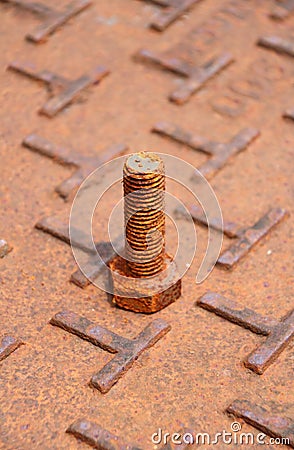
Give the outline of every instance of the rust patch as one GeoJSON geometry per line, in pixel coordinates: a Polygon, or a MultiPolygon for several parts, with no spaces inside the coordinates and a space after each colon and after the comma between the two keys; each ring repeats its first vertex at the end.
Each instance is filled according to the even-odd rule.
{"type": "Polygon", "coordinates": [[[271,229],[287,216],[287,211],[281,208],[273,208],[260,219],[251,227],[244,229],[242,233],[239,234],[239,239],[220,255],[217,261],[218,267],[226,269],[232,269],[240,260],[246,256],[253,247],[255,245],[270,232],[271,229]]]}
{"type": "Polygon", "coordinates": [[[279,355],[287,346],[294,333],[294,310],[289,313],[283,320],[278,321],[270,317],[265,317],[248,308],[240,306],[239,304],[216,293],[208,292],[197,301],[197,305],[214,313],[242,327],[250,330],[255,333],[268,336],[264,342],[245,359],[244,365],[256,373],[261,374],[276,360],[279,355]]]}
{"type": "Polygon", "coordinates": [[[22,75],[39,82],[43,82],[47,87],[50,94],[50,98],[41,109],[39,113],[51,118],[56,115],[66,107],[72,103],[81,92],[90,86],[98,83],[109,74],[109,70],[101,66],[96,69],[91,75],[84,75],[74,80],[69,80],[48,70],[35,71],[32,64],[25,64],[18,62],[13,62],[9,64],[8,69],[12,70],[22,75]]]}
{"type": "Polygon", "coordinates": [[[7,335],[1,337],[0,340],[0,361],[1,361],[8,357],[8,356],[22,345],[24,344],[23,342],[11,336],[7,335]]]}
{"type": "Polygon", "coordinates": [[[258,41],[258,45],[275,51],[278,53],[286,54],[293,57],[294,55],[294,42],[293,40],[289,40],[276,36],[268,36],[266,37],[261,37],[258,41]]]}
{"type": "Polygon", "coordinates": [[[225,166],[231,158],[247,148],[259,135],[259,131],[253,128],[245,128],[232,138],[230,142],[226,143],[221,143],[209,140],[186,131],[176,125],[166,122],[159,122],[153,127],[152,131],[188,146],[195,150],[200,151],[212,156],[208,161],[197,169],[207,178],[210,179],[225,166]]]}
{"type": "Polygon", "coordinates": [[[66,6],[63,11],[59,12],[41,3],[22,0],[0,0],[4,3],[9,3],[16,7],[26,10],[40,17],[42,23],[33,31],[26,35],[26,39],[37,44],[43,42],[58,29],[72,18],[77,15],[91,5],[92,2],[88,0],[77,0],[73,1],[66,6]]]}
{"type": "Polygon", "coordinates": [[[59,327],[86,340],[108,352],[116,353],[115,357],[91,378],[91,385],[103,393],[107,393],[120,378],[127,372],[142,353],[146,350],[151,347],[167,333],[172,328],[165,320],[157,319],[152,322],[133,340],[126,339],[94,323],[87,319],[69,311],[64,311],[55,315],[50,321],[51,324],[59,327]]]}
{"type": "Polygon", "coordinates": [[[119,307],[136,312],[150,314],[158,311],[166,307],[181,297],[181,280],[178,275],[176,267],[172,265],[172,258],[165,253],[163,265],[164,272],[158,275],[155,279],[152,276],[141,280],[140,290],[137,289],[133,278],[128,278],[130,276],[124,259],[118,256],[113,259],[109,264],[112,271],[112,278],[114,293],[113,302],[119,307]],[[130,292],[136,293],[136,297],[130,297],[130,292]],[[121,281],[120,275],[126,277],[125,281],[121,281]],[[154,286],[161,292],[154,293],[154,286]],[[165,287],[168,281],[169,287],[165,287]]]}
{"type": "Polygon", "coordinates": [[[290,447],[294,447],[294,424],[293,420],[287,417],[283,417],[272,414],[263,407],[255,404],[247,400],[235,400],[226,410],[228,413],[242,419],[249,424],[268,435],[277,438],[283,438],[288,439],[290,447]]]}
{"type": "Polygon", "coordinates": [[[127,151],[128,147],[124,144],[120,143],[111,146],[102,151],[97,155],[86,157],[79,153],[69,148],[60,147],[41,137],[35,134],[30,134],[23,140],[22,144],[27,148],[51,159],[62,165],[76,167],[76,172],[69,178],[64,181],[54,189],[63,198],[67,200],[72,197],[84,179],[94,170],[103,164],[120,155],[127,151]]]}

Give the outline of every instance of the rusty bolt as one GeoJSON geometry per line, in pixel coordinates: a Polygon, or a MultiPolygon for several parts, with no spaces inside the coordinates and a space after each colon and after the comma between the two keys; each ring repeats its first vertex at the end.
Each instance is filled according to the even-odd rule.
{"type": "Polygon", "coordinates": [[[158,311],[176,300],[181,294],[181,281],[177,275],[175,264],[171,265],[172,257],[165,252],[165,214],[164,209],[165,195],[165,177],[164,164],[161,158],[153,153],[141,152],[129,156],[125,162],[123,172],[125,243],[125,258],[117,256],[111,261],[110,266],[112,273],[114,293],[114,302],[120,307],[137,312],[151,313],[158,311]],[[139,292],[132,278],[139,278],[144,280],[139,292]],[[116,275],[127,277],[127,281],[123,282],[116,275]],[[160,290],[168,280],[170,286],[165,289],[160,290]],[[154,286],[157,292],[162,291],[158,293],[154,293],[154,286]],[[136,296],[130,296],[130,292],[136,296]]]}
{"type": "Polygon", "coordinates": [[[135,277],[141,277],[154,275],[162,270],[164,251],[165,227],[164,202],[165,178],[163,161],[155,155],[150,154],[136,154],[129,157],[125,163],[123,173],[124,201],[126,240],[126,247],[127,265],[131,275],[135,277]]]}

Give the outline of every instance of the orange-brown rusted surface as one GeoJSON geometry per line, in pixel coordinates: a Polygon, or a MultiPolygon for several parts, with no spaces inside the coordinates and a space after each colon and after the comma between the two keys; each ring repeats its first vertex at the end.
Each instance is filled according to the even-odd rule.
{"type": "MultiPolygon", "coordinates": [[[[0,68],[1,236],[14,250],[0,259],[0,341],[9,336],[13,340],[10,349],[5,345],[0,363],[0,450],[59,449],[87,450],[90,445],[76,437],[81,432],[67,433],[82,418],[107,440],[110,436],[121,448],[164,449],[164,443],[153,444],[150,437],[160,429],[171,434],[187,428],[196,433],[230,432],[232,421],[240,421],[243,433],[263,431],[272,436],[293,436],[293,344],[290,340],[289,313],[293,308],[293,273],[291,240],[293,236],[293,156],[294,138],[293,105],[293,2],[269,0],[205,0],[193,3],[159,34],[149,26],[173,3],[163,1],[119,0],[99,0],[59,26],[41,46],[25,39],[41,25],[40,16],[5,1],[0,1],[0,68]],[[184,130],[187,138],[202,137],[212,143],[228,143],[243,129],[259,130],[260,135],[235,156],[226,159],[220,170],[214,172],[210,182],[219,200],[225,222],[249,228],[274,207],[289,213],[264,234],[231,270],[223,271],[216,267],[204,282],[196,285],[195,277],[206,250],[208,237],[207,228],[194,220],[197,233],[197,255],[182,282],[182,295],[177,301],[151,316],[117,308],[107,294],[87,283],[79,271],[70,248],[65,242],[35,228],[37,221],[42,229],[58,226],[59,236],[68,240],[67,227],[72,198],[72,188],[62,197],[53,189],[72,177],[76,188],[93,160],[107,160],[103,151],[123,142],[130,152],[147,151],[174,155],[200,168],[215,158],[189,148],[189,144],[165,138],[150,131],[163,120],[184,130]],[[104,394],[89,381],[115,358],[102,348],[48,323],[61,311],[70,311],[138,346],[136,339],[154,319],[170,326],[170,331],[155,342],[151,337],[137,360],[135,356],[117,383],[104,394]],[[49,86],[47,93],[40,84],[6,69],[12,61],[33,62],[38,70],[43,68],[68,80],[76,80],[99,65],[111,72],[98,86],[88,86],[53,118],[38,114],[50,95],[60,93],[60,85],[49,86]],[[195,303],[209,291],[235,301],[237,319],[245,309],[272,320],[283,342],[277,342],[275,332],[269,330],[264,337],[200,307],[195,303]],[[253,350],[263,348],[284,347],[260,375],[243,364],[253,350]],[[40,155],[21,146],[24,139],[31,133],[68,152],[65,156],[39,150],[40,155]],[[165,58],[158,67],[135,60],[141,48],[165,58]],[[230,55],[222,70],[214,70],[214,62],[222,55],[230,55]],[[86,165],[82,177],[73,176],[83,169],[82,158],[86,165]]],[[[121,182],[98,207],[93,217],[94,242],[108,250],[107,221],[113,208],[123,195],[121,182]]],[[[189,192],[167,179],[166,190],[183,199],[189,210],[195,203],[189,192]]],[[[166,221],[166,248],[169,253],[176,238],[174,226],[166,221]]],[[[55,11],[65,11],[69,0],[41,1],[55,11]]],[[[223,252],[233,244],[232,234],[224,235],[223,252]]],[[[214,448],[241,448],[236,444],[219,444],[214,448]]],[[[282,450],[285,446],[272,443],[265,448],[282,450]]],[[[171,448],[192,448],[183,444],[171,448]]],[[[100,438],[91,434],[87,441],[100,438]]]]}

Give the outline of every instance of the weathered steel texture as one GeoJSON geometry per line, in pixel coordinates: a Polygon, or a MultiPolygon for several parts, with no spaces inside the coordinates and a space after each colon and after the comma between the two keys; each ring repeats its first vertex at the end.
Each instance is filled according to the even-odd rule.
{"type": "MultiPolygon", "coordinates": [[[[70,238],[69,229],[69,224],[59,219],[58,217],[51,216],[49,217],[45,217],[41,219],[35,224],[35,228],[56,238],[64,242],[69,245],[73,245],[74,247],[79,248],[87,253],[94,254],[93,247],[89,244],[88,239],[81,230],[75,230],[74,237],[70,238]]],[[[69,280],[81,288],[85,288],[91,284],[91,280],[95,279],[105,268],[116,255],[113,245],[109,242],[100,241],[96,243],[96,248],[102,260],[101,263],[99,260],[89,257],[89,262],[84,265],[83,272],[78,268],[71,276],[69,280]]]]}
{"type": "MultiPolygon", "coordinates": [[[[230,239],[236,239],[234,243],[220,255],[217,261],[217,265],[221,268],[226,269],[232,269],[240,260],[246,256],[253,247],[255,245],[264,237],[268,234],[270,230],[288,215],[287,211],[281,208],[273,208],[269,211],[251,227],[245,228],[233,222],[227,221],[220,223],[217,218],[211,220],[211,227],[223,233],[230,239]]],[[[198,223],[207,226],[207,218],[202,208],[196,205],[192,205],[190,209],[191,217],[198,223]]],[[[175,211],[180,215],[182,211],[175,211]]]]}
{"type": "Polygon", "coordinates": [[[266,434],[275,438],[283,438],[285,439],[284,443],[294,448],[294,421],[289,417],[285,417],[272,413],[263,407],[247,400],[235,400],[226,410],[229,414],[242,419],[247,423],[260,430],[266,434]]]}
{"type": "Polygon", "coordinates": [[[229,53],[223,53],[203,66],[196,68],[187,81],[184,81],[180,87],[170,94],[169,99],[176,104],[181,105],[189,101],[192,95],[197,92],[205,86],[207,82],[217,75],[222,71],[228,67],[234,60],[233,56],[229,53]]]}
{"type": "Polygon", "coordinates": [[[13,352],[20,347],[23,343],[21,340],[17,339],[12,336],[7,335],[3,335],[5,336],[0,337],[0,361],[4,360],[6,358],[13,352]]]}
{"type": "Polygon", "coordinates": [[[23,140],[22,144],[27,148],[51,159],[62,165],[76,167],[76,172],[71,176],[56,187],[55,190],[60,196],[66,200],[70,199],[85,178],[93,171],[103,164],[120,155],[127,151],[128,147],[124,144],[121,143],[113,145],[95,155],[87,157],[71,149],[58,146],[44,138],[35,134],[30,134],[23,140]]]}
{"type": "MultiPolygon", "coordinates": [[[[241,236],[243,232],[243,228],[237,224],[233,222],[229,221],[223,221],[222,225],[217,218],[211,218],[210,222],[210,226],[216,230],[221,232],[229,238],[237,238],[241,236]]],[[[206,226],[208,225],[206,216],[202,208],[196,205],[192,205],[190,209],[190,213],[194,221],[203,225],[206,226]]]]}
{"type": "Polygon", "coordinates": [[[184,79],[180,87],[170,94],[169,99],[176,104],[181,105],[189,101],[192,95],[202,89],[207,82],[231,64],[234,60],[230,53],[224,53],[200,66],[189,67],[182,61],[176,58],[166,58],[166,56],[158,54],[142,49],[135,56],[136,59],[143,62],[152,63],[162,67],[164,69],[178,73],[188,78],[186,82],[184,79]]]}
{"type": "Polygon", "coordinates": [[[66,107],[75,101],[81,92],[90,86],[98,83],[111,72],[104,67],[99,66],[89,75],[84,75],[74,80],[69,80],[48,70],[36,71],[32,64],[26,64],[15,61],[8,65],[8,69],[39,82],[42,82],[46,85],[49,92],[49,99],[40,110],[39,113],[51,118],[55,116],[66,107]]]}
{"type": "Polygon", "coordinates": [[[224,168],[231,158],[244,150],[258,137],[260,133],[257,129],[251,128],[245,128],[233,137],[229,143],[221,143],[209,140],[186,131],[176,125],[166,122],[159,122],[153,127],[152,131],[164,136],[166,136],[173,140],[184,144],[192,148],[192,149],[200,151],[212,156],[208,161],[197,169],[207,178],[210,179],[223,168],[224,168]]]}
{"type": "Polygon", "coordinates": [[[0,258],[1,258],[5,257],[8,253],[12,251],[12,247],[8,244],[6,240],[2,239],[0,239],[0,258]]]}
{"type": "Polygon", "coordinates": [[[151,27],[158,31],[163,31],[167,28],[174,22],[177,20],[191,8],[202,0],[183,0],[179,3],[178,0],[169,0],[171,1],[167,4],[164,3],[163,6],[165,6],[164,10],[158,13],[151,23],[151,27]]]}
{"type": "Polygon", "coordinates": [[[290,56],[294,57],[294,41],[292,40],[288,40],[278,36],[264,36],[266,37],[261,37],[258,41],[258,45],[262,47],[269,48],[267,49],[273,50],[278,53],[286,54],[290,56]]]}
{"type": "Polygon", "coordinates": [[[94,448],[101,450],[140,450],[140,448],[135,445],[130,445],[124,442],[123,440],[112,433],[102,428],[101,426],[94,422],[86,419],[80,419],[71,424],[67,431],[67,432],[73,435],[77,438],[85,442],[94,448]]]}
{"type": "Polygon", "coordinates": [[[259,374],[263,374],[264,372],[287,346],[294,334],[294,310],[289,313],[289,315],[285,318],[274,328],[272,330],[269,336],[264,343],[260,345],[257,349],[252,352],[244,362],[246,367],[250,369],[259,374]]]}
{"type": "Polygon", "coordinates": [[[95,280],[99,274],[103,273],[106,269],[105,265],[109,265],[109,264],[113,259],[116,255],[113,245],[109,242],[102,242],[104,241],[96,243],[96,248],[103,262],[95,260],[93,261],[90,257],[88,263],[85,264],[83,268],[83,273],[79,268],[71,274],[70,281],[79,287],[84,289],[91,284],[91,280],[95,280]]]}
{"type": "Polygon", "coordinates": [[[149,324],[134,340],[124,338],[92,322],[86,318],[69,311],[64,311],[55,315],[50,321],[51,324],[59,327],[86,340],[108,352],[112,353],[116,353],[116,356],[91,378],[91,385],[103,393],[107,393],[120,378],[131,368],[134,363],[143,352],[151,347],[167,333],[172,328],[168,323],[160,319],[156,319],[149,324]]]}
{"type": "Polygon", "coordinates": [[[218,6],[212,15],[197,26],[192,28],[179,42],[162,52],[156,52],[148,50],[140,50],[136,55],[136,59],[156,64],[167,70],[174,72],[184,77],[188,77],[187,84],[183,79],[182,86],[177,90],[171,94],[170,99],[177,102],[184,102],[188,100],[191,93],[201,87],[201,75],[203,75],[202,68],[210,69],[216,69],[217,62],[220,64],[219,69],[225,68],[229,63],[233,61],[233,57],[226,53],[222,53],[224,49],[230,49],[230,53],[235,54],[231,49],[235,45],[232,45],[232,41],[228,42],[228,36],[237,35],[243,27],[244,22],[252,20],[252,15],[253,9],[248,6],[245,2],[235,1],[229,1],[218,6]],[[219,52],[219,57],[216,58],[216,52],[219,52]],[[191,85],[188,84],[191,77],[191,85]],[[196,80],[193,80],[194,73],[196,80]],[[197,60],[197,66],[194,65],[197,60]],[[226,45],[218,45],[223,43],[226,45]]]}
{"type": "Polygon", "coordinates": [[[156,278],[153,277],[141,278],[140,288],[136,288],[136,278],[131,278],[126,266],[126,261],[119,256],[114,258],[109,264],[112,274],[113,292],[114,290],[113,302],[121,308],[140,313],[150,314],[158,311],[166,307],[177,300],[181,295],[181,281],[175,264],[173,264],[173,258],[165,252],[163,262],[165,270],[157,274],[156,278]],[[135,292],[138,294],[134,297],[130,296],[130,292],[135,292]],[[124,279],[120,280],[123,275],[124,279]]]}
{"type": "Polygon", "coordinates": [[[69,224],[66,224],[56,217],[53,216],[49,217],[45,217],[41,219],[35,224],[35,228],[40,230],[57,238],[63,241],[68,244],[81,249],[86,252],[93,252],[92,248],[87,242],[87,238],[81,230],[75,230],[74,234],[74,238],[70,239],[69,228],[69,224]]]}
{"type": "Polygon", "coordinates": [[[0,0],[0,2],[13,4],[12,5],[28,11],[39,16],[42,22],[36,29],[26,35],[26,39],[35,43],[39,43],[43,42],[58,29],[72,18],[90,6],[92,2],[89,0],[74,0],[65,7],[63,11],[57,11],[44,4],[40,3],[23,0],[0,0]]]}
{"type": "MultiPolygon", "coordinates": [[[[160,35],[146,28],[154,8],[136,0],[120,1],[100,0],[53,36],[46,45],[31,45],[22,38],[38,24],[38,17],[1,2],[0,47],[0,65],[4,68],[14,59],[33,60],[39,68],[46,67],[73,78],[85,73],[98,61],[114,72],[82,106],[70,108],[53,121],[35,113],[47,100],[47,91],[41,85],[8,73],[0,75],[1,236],[14,246],[14,251],[0,261],[0,325],[2,332],[22,339],[27,343],[1,362],[0,402],[1,406],[0,449],[30,449],[87,450],[87,445],[64,431],[75,419],[86,417],[130,443],[136,443],[144,450],[154,449],[150,437],[161,427],[164,432],[173,433],[186,424],[194,427],[197,433],[231,431],[232,418],[223,413],[234,399],[247,399],[258,405],[268,405],[267,416],[293,417],[293,392],[290,360],[293,341],[261,377],[243,367],[242,360],[260,343],[267,339],[218,318],[197,307],[191,315],[191,304],[208,290],[223,293],[262,315],[278,321],[291,307],[293,220],[287,220],[239,264],[234,271],[223,272],[215,269],[201,285],[195,285],[195,275],[208,238],[207,230],[197,227],[197,256],[185,276],[182,299],[155,315],[171,323],[172,331],[139,359],[136,364],[106,396],[86,386],[93,372],[100,369],[114,356],[46,323],[57,312],[64,309],[71,310],[123,336],[132,338],[150,322],[151,318],[116,308],[101,290],[92,285],[83,291],[67,281],[75,264],[70,249],[32,227],[38,218],[51,216],[60,217],[65,224],[69,207],[50,191],[72,173],[70,168],[65,168],[23,150],[19,144],[28,133],[37,133],[55,143],[70,144],[79,152],[89,155],[113,143],[126,140],[135,151],[146,150],[170,154],[199,167],[206,157],[180,145],[174,145],[149,132],[152,125],[163,118],[207,138],[224,142],[246,125],[260,129],[263,137],[224,168],[212,182],[225,219],[247,226],[254,223],[269,207],[281,205],[294,214],[291,187],[293,180],[293,124],[280,116],[292,103],[293,58],[256,46],[259,36],[275,35],[293,39],[293,16],[279,24],[268,17],[274,5],[283,2],[252,0],[206,1],[192,9],[188,16],[160,35]],[[182,108],[166,102],[166,94],[180,86],[192,65],[200,66],[225,50],[236,56],[236,62],[210,82],[182,108]],[[154,70],[134,63],[130,56],[139,48],[147,48],[170,58],[177,58],[180,76],[154,70]]],[[[97,237],[108,238],[100,226],[107,223],[109,211],[122,196],[117,192],[95,212],[94,224],[97,237]]],[[[172,182],[167,187],[188,206],[196,201],[172,182]]],[[[36,0],[61,10],[70,0],[36,0]]],[[[167,222],[171,244],[178,242],[176,230],[167,222]]],[[[242,432],[260,433],[244,423],[242,432]]],[[[275,443],[265,446],[271,450],[278,450],[284,446],[275,443]]],[[[215,448],[231,447],[220,442],[215,448]]]]}
{"type": "Polygon", "coordinates": [[[277,207],[270,210],[251,227],[245,228],[241,234],[240,232],[238,239],[227,249],[221,254],[217,261],[218,266],[225,269],[232,269],[241,259],[245,257],[252,248],[263,238],[270,232],[272,228],[281,222],[287,215],[287,210],[277,207]]]}
{"type": "Polygon", "coordinates": [[[271,17],[276,20],[282,20],[286,19],[291,15],[294,13],[294,0],[278,0],[280,1],[276,1],[276,5],[270,14],[271,17]]]}
{"type": "Polygon", "coordinates": [[[242,327],[250,330],[255,333],[268,336],[264,343],[257,347],[244,361],[244,365],[256,373],[261,374],[274,362],[282,351],[286,348],[294,334],[294,310],[289,313],[285,318],[280,321],[270,317],[265,317],[246,307],[242,308],[239,304],[217,293],[208,292],[197,301],[197,305],[214,313],[242,327]]]}

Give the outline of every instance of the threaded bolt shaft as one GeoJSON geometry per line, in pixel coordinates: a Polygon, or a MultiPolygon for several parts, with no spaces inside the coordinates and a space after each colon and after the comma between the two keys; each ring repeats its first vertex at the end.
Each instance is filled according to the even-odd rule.
{"type": "Polygon", "coordinates": [[[147,152],[141,152],[129,156],[124,165],[123,172],[124,204],[124,212],[126,243],[125,249],[127,266],[130,273],[133,277],[146,277],[154,275],[162,271],[163,267],[165,247],[165,225],[164,202],[165,180],[164,163],[156,154],[147,152]]]}

